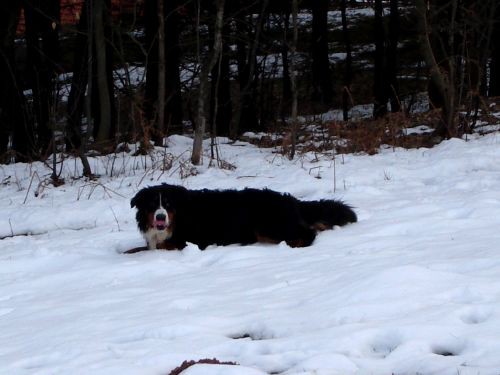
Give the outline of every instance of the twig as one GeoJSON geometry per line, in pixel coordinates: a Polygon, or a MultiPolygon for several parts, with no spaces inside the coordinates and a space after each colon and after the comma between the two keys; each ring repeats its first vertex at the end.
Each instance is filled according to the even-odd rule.
{"type": "Polygon", "coordinates": [[[121,230],[119,222],[115,213],[112,207],[110,207],[111,211],[112,211],[113,215],[118,227],[118,231],[121,232],[121,230]]]}
{"type": "Polygon", "coordinates": [[[25,198],[23,202],[23,204],[25,204],[27,200],[27,198],[31,188],[33,180],[35,176],[36,175],[39,180],[40,183],[41,181],[36,171],[34,173],[33,171],[32,177],[31,177],[29,185],[26,193],[25,198]]]}

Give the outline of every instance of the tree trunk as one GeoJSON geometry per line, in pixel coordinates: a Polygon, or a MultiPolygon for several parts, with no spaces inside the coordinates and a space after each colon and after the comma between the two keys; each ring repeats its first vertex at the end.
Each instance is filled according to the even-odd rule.
{"type": "Polygon", "coordinates": [[[500,35],[500,22],[498,21],[500,18],[500,5],[497,5],[495,15],[495,21],[492,34],[492,40],[497,42],[492,43],[492,49],[490,63],[490,79],[488,91],[488,96],[500,96],[500,35]]]}
{"type": "Polygon", "coordinates": [[[180,16],[177,7],[179,6],[178,1],[166,0],[165,6],[166,10],[165,25],[165,51],[166,55],[165,68],[165,87],[166,107],[165,109],[166,133],[177,133],[182,132],[183,109],[180,76],[181,52],[179,43],[180,33],[180,16]]]}
{"type": "Polygon", "coordinates": [[[289,58],[288,34],[289,32],[289,21],[290,13],[287,11],[282,14],[283,28],[283,36],[281,44],[281,53],[283,65],[282,89],[283,103],[283,112],[289,110],[289,108],[292,96],[292,92],[290,79],[289,58]]]}
{"type": "Polygon", "coordinates": [[[108,68],[109,62],[112,57],[108,48],[110,34],[104,31],[109,24],[110,20],[110,3],[106,0],[94,0],[94,38],[95,52],[97,92],[98,96],[94,96],[95,99],[100,99],[97,106],[99,122],[95,124],[94,131],[96,135],[96,142],[102,142],[109,141],[112,137],[113,129],[112,120],[113,104],[112,106],[113,87],[110,83],[110,73],[108,68]]]}
{"type": "MultiPolygon", "coordinates": [[[[211,129],[212,137],[218,135],[225,136],[229,136],[230,132],[230,127],[232,115],[232,109],[231,90],[229,48],[228,43],[223,41],[222,49],[222,53],[214,67],[211,73],[212,80],[211,93],[210,97],[211,99],[210,109],[211,129]]],[[[223,34],[228,35],[230,31],[228,26],[223,26],[223,34]]]]}
{"type": "Polygon", "coordinates": [[[388,40],[387,57],[386,81],[388,85],[388,95],[391,107],[391,112],[395,113],[401,110],[400,100],[398,95],[399,89],[397,77],[398,67],[398,40],[400,32],[399,21],[399,15],[398,0],[390,0],[389,36],[388,40]]]}
{"type": "Polygon", "coordinates": [[[203,137],[206,129],[206,121],[205,96],[206,96],[209,83],[209,74],[213,69],[222,51],[222,30],[224,18],[224,6],[225,0],[216,0],[216,16],[214,34],[214,40],[213,47],[209,54],[209,56],[202,61],[199,62],[201,66],[200,79],[200,83],[197,106],[197,121],[195,130],[191,160],[194,165],[200,165],[201,163],[203,137]]]}
{"type": "MultiPolygon", "coordinates": [[[[428,10],[426,0],[416,0],[416,6],[419,22],[420,41],[423,57],[429,67],[432,84],[439,99],[442,103],[442,108],[441,119],[436,129],[436,134],[445,137],[453,137],[456,133],[456,79],[455,74],[456,68],[455,64],[456,62],[455,55],[452,51],[455,44],[454,37],[456,30],[455,31],[454,14],[457,8],[452,6],[450,22],[444,36],[442,35],[437,36],[435,35],[431,36],[431,29],[429,25],[429,11],[432,16],[433,6],[428,10]],[[440,39],[435,44],[448,47],[443,50],[435,51],[430,37],[440,39]],[[437,58],[438,53],[443,58],[437,58]]],[[[453,4],[456,4],[455,0],[452,0],[453,4]]]]}
{"type": "Polygon", "coordinates": [[[41,0],[29,1],[25,0],[24,5],[25,23],[26,27],[27,59],[31,62],[29,76],[30,86],[33,91],[34,113],[36,125],[37,140],[35,154],[41,156],[47,154],[51,138],[51,132],[49,115],[51,108],[55,104],[53,100],[54,96],[56,74],[59,60],[59,45],[58,34],[60,14],[60,5],[58,0],[41,0]]]}
{"type": "Polygon", "coordinates": [[[385,41],[385,34],[383,18],[383,7],[382,0],[375,0],[375,10],[374,27],[375,45],[374,68],[374,102],[373,117],[378,118],[384,116],[387,112],[387,101],[388,99],[385,79],[386,75],[385,72],[386,68],[385,59],[386,54],[385,41]]]}
{"type": "Polygon", "coordinates": [[[68,151],[72,150],[77,151],[82,145],[83,139],[83,135],[81,131],[82,122],[81,120],[84,109],[85,94],[87,86],[88,74],[88,66],[92,63],[89,61],[88,48],[88,24],[90,4],[92,0],[86,0],[82,8],[82,10],[77,28],[77,33],[73,49],[75,52],[73,63],[73,73],[71,87],[68,99],[68,111],[67,134],[66,146],[68,151]]]}
{"type": "Polygon", "coordinates": [[[296,144],[298,132],[297,112],[298,104],[297,70],[298,62],[297,56],[298,30],[298,0],[292,0],[292,22],[293,36],[290,48],[290,62],[291,76],[290,74],[291,82],[292,97],[291,120],[291,144],[289,157],[291,161],[294,157],[296,152],[296,144]]]}
{"type": "Polygon", "coordinates": [[[347,0],[341,0],[341,7],[342,27],[344,42],[346,53],[345,67],[344,76],[343,88],[342,93],[342,100],[343,120],[348,122],[349,116],[349,109],[351,86],[353,73],[352,72],[352,49],[349,30],[348,30],[346,9],[347,7],[347,0]]]}
{"type": "Polygon", "coordinates": [[[313,90],[312,99],[328,105],[332,103],[333,91],[329,58],[328,35],[328,14],[329,0],[314,0],[311,2],[312,10],[312,54],[312,82],[313,90]]]}
{"type": "Polygon", "coordinates": [[[180,132],[182,128],[182,120],[183,116],[180,77],[180,63],[181,53],[179,43],[180,28],[179,23],[179,14],[177,8],[179,4],[177,0],[163,0],[163,14],[164,26],[160,28],[160,19],[158,5],[158,0],[146,0],[144,9],[146,49],[147,53],[145,98],[144,103],[144,113],[148,124],[146,126],[152,130],[153,138],[158,142],[167,132],[180,132]],[[159,77],[160,68],[159,63],[160,58],[159,54],[160,50],[159,43],[160,33],[163,33],[163,46],[165,53],[164,67],[165,73],[163,78],[159,77]],[[159,91],[164,91],[164,105],[160,104],[159,91]],[[163,113],[163,120],[159,119],[161,106],[163,113]],[[164,90],[160,89],[160,85],[164,85],[164,90]]]}
{"type": "Polygon", "coordinates": [[[250,37],[251,32],[247,20],[242,17],[236,20],[237,38],[237,46],[238,76],[240,91],[239,101],[235,105],[235,113],[233,117],[232,136],[234,137],[238,133],[249,130],[257,130],[258,123],[255,105],[256,90],[255,85],[255,71],[257,52],[265,19],[267,19],[269,0],[260,0],[261,6],[253,37],[250,37]],[[250,41],[251,48],[247,49],[244,40],[246,36],[250,41]]]}
{"type": "MultiPolygon", "coordinates": [[[[86,0],[83,6],[79,22],[77,28],[78,32],[76,38],[74,48],[73,76],[68,101],[68,115],[66,143],[66,150],[73,151],[80,157],[83,167],[83,176],[92,176],[91,167],[85,154],[89,132],[91,131],[92,125],[90,103],[87,109],[87,127],[85,133],[82,130],[82,115],[84,111],[86,96],[85,94],[88,82],[91,82],[92,70],[92,38],[89,38],[92,29],[89,14],[92,14],[92,0],[86,0]]],[[[89,87],[89,97],[93,88],[89,87]]]]}
{"type": "Polygon", "coordinates": [[[23,116],[25,103],[21,88],[19,87],[14,56],[15,45],[14,41],[20,13],[20,1],[8,1],[5,8],[0,14],[0,83],[0,123],[0,162],[4,161],[8,161],[7,153],[10,134],[14,131],[13,144],[13,149],[23,155],[27,155],[33,146],[32,132],[25,116],[23,116]]]}
{"type": "Polygon", "coordinates": [[[159,30],[158,9],[158,0],[145,0],[144,7],[145,39],[145,48],[147,53],[146,70],[146,79],[144,103],[143,107],[146,124],[143,124],[143,129],[140,129],[146,134],[142,134],[144,138],[149,138],[148,134],[155,123],[158,115],[157,107],[158,93],[158,75],[159,71],[158,64],[158,34],[159,30]]]}
{"type": "Polygon", "coordinates": [[[166,78],[166,68],[165,45],[165,17],[164,0],[157,0],[158,4],[158,57],[158,123],[153,136],[153,139],[158,146],[163,146],[163,138],[165,134],[165,112],[166,78]]]}

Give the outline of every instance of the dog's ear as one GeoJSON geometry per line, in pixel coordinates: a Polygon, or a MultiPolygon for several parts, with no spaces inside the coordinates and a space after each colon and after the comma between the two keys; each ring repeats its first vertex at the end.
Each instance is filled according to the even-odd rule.
{"type": "Polygon", "coordinates": [[[144,198],[143,190],[141,190],[132,198],[130,204],[132,209],[134,207],[140,208],[139,207],[144,199],[143,196],[144,198]]]}

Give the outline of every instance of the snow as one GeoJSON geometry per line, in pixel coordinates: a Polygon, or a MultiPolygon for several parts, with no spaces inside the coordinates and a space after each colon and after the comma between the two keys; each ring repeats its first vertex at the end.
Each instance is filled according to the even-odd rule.
{"type": "Polygon", "coordinates": [[[409,128],[403,129],[403,134],[407,136],[410,135],[417,135],[431,133],[435,130],[431,128],[426,125],[419,125],[409,128]]]}
{"type": "Polygon", "coordinates": [[[184,374],[374,374],[455,374],[494,375],[500,374],[500,252],[500,202],[498,192],[500,184],[500,133],[446,141],[432,149],[382,149],[377,155],[352,155],[304,154],[291,161],[272,149],[261,149],[244,142],[231,144],[219,138],[220,155],[237,169],[208,168],[208,157],[193,176],[188,163],[191,139],[179,136],[169,137],[167,149],[158,148],[153,155],[133,158],[130,153],[91,158],[92,168],[102,176],[96,181],[79,180],[80,162],[67,158],[61,168],[66,184],[56,188],[46,183],[50,172],[43,163],[0,165],[0,374],[167,374],[186,360],[209,358],[237,362],[242,366],[196,365],[186,370],[184,374]],[[290,249],[286,244],[214,247],[201,251],[192,244],[182,251],[152,251],[126,255],[121,252],[144,244],[128,201],[140,188],[162,182],[176,183],[192,188],[222,188],[265,187],[291,193],[302,199],[339,198],[354,206],[360,222],[320,234],[310,248],[290,249]]]}

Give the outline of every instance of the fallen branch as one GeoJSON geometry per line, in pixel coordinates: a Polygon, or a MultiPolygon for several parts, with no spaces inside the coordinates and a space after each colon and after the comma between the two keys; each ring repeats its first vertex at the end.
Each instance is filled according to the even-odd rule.
{"type": "Polygon", "coordinates": [[[203,359],[196,361],[193,360],[189,361],[184,361],[181,365],[170,372],[169,375],[179,375],[186,369],[196,364],[202,364],[223,365],[239,365],[238,363],[232,362],[222,362],[214,358],[212,359],[203,359]]]}

